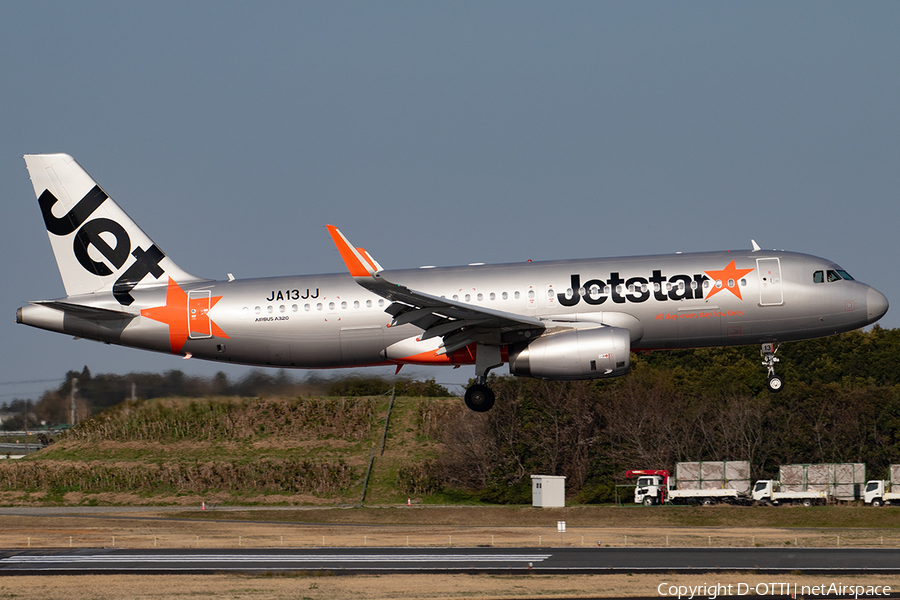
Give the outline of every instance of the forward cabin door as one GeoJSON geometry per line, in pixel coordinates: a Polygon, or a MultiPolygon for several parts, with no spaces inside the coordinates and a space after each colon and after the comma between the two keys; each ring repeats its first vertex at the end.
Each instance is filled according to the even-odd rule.
{"type": "Polygon", "coordinates": [[[780,258],[761,258],[757,260],[757,270],[759,278],[760,288],[760,306],[778,306],[784,304],[780,262],[780,258]]]}

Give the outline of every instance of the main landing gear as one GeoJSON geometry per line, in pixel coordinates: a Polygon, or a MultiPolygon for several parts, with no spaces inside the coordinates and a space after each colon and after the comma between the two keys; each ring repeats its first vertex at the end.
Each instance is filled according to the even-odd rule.
{"type": "Polygon", "coordinates": [[[767,377],[767,387],[769,391],[774,393],[782,390],[784,386],[784,382],[783,378],[775,374],[774,367],[779,360],[775,355],[781,345],[772,343],[764,343],[761,347],[761,355],[763,359],[762,365],[766,367],[768,372],[767,377]]]}
{"type": "Polygon", "coordinates": [[[500,348],[496,346],[491,346],[478,342],[476,352],[476,382],[465,391],[465,403],[468,408],[477,412],[487,412],[492,408],[495,402],[495,393],[486,385],[488,372],[492,369],[503,364],[500,348]]]}
{"type": "Polygon", "coordinates": [[[465,395],[465,403],[468,408],[477,412],[487,412],[492,408],[495,402],[495,393],[488,387],[481,383],[475,383],[466,390],[465,395]]]}

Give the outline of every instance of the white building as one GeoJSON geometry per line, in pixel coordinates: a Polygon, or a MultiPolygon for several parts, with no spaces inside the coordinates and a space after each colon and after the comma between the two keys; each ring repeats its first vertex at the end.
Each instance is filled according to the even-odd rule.
{"type": "Polygon", "coordinates": [[[538,507],[565,507],[565,476],[535,475],[531,475],[532,483],[532,488],[533,506],[538,507]]]}

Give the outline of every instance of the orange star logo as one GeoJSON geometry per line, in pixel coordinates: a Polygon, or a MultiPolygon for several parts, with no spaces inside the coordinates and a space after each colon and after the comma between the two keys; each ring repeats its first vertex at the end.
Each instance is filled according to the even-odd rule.
{"type": "Polygon", "coordinates": [[[163,306],[141,310],[141,316],[167,324],[169,328],[170,345],[172,353],[179,353],[191,334],[195,334],[199,337],[208,337],[212,336],[230,339],[209,317],[208,313],[223,296],[210,297],[190,298],[176,282],[170,277],[168,281],[166,296],[166,304],[163,306]]]}
{"type": "Polygon", "coordinates": [[[738,298],[742,300],[742,296],[740,288],[739,281],[743,276],[753,271],[755,269],[736,269],[734,259],[724,269],[720,270],[705,271],[705,274],[712,278],[714,282],[707,297],[707,300],[724,289],[728,290],[738,298]]]}

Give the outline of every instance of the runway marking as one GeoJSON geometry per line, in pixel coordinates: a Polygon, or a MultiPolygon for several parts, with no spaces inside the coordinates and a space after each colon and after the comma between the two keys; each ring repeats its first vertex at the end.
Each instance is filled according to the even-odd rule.
{"type": "Polygon", "coordinates": [[[0,559],[0,565],[25,564],[118,563],[140,562],[144,563],[189,562],[221,563],[225,562],[248,563],[308,563],[312,562],[371,563],[391,562],[396,563],[421,562],[465,562],[469,563],[496,562],[541,562],[550,557],[550,554],[498,554],[476,555],[457,554],[377,555],[364,554],[360,555],[306,555],[280,554],[251,556],[228,554],[155,555],[151,554],[129,554],[125,555],[111,554],[76,556],[67,555],[57,556],[16,556],[0,559]]]}

